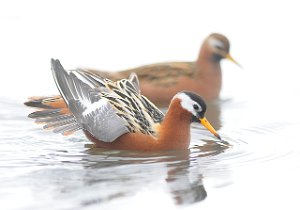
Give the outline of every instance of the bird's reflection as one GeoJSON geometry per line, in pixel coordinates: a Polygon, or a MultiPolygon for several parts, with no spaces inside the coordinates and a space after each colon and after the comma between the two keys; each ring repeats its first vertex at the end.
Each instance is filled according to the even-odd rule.
{"type": "Polygon", "coordinates": [[[112,194],[108,195],[106,192],[106,198],[99,198],[95,200],[88,200],[83,202],[84,206],[92,203],[109,201],[113,199],[134,194],[142,186],[153,181],[162,180],[166,183],[167,189],[176,204],[181,205],[190,204],[204,200],[208,195],[203,183],[203,176],[199,159],[205,156],[214,156],[223,152],[228,148],[224,142],[220,143],[211,141],[207,141],[201,146],[195,146],[188,150],[180,151],[150,152],[115,151],[93,148],[87,150],[88,155],[85,158],[85,166],[87,173],[97,173],[95,174],[86,174],[90,178],[85,179],[85,185],[92,185],[104,183],[115,190],[110,190],[112,194]]]}
{"type": "Polygon", "coordinates": [[[182,161],[177,162],[177,161],[167,164],[168,169],[166,181],[168,185],[169,190],[175,202],[180,205],[185,204],[189,204],[201,201],[205,199],[207,195],[207,193],[204,187],[202,180],[202,174],[195,174],[196,178],[193,180],[190,179],[189,174],[191,173],[190,169],[191,163],[187,158],[189,158],[189,151],[185,151],[187,152],[181,154],[178,159],[182,161]]]}

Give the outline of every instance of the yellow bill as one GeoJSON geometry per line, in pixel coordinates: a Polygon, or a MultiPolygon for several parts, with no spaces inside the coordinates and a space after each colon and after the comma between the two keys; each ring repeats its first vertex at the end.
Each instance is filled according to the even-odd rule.
{"type": "Polygon", "coordinates": [[[221,140],[221,138],[214,128],[213,127],[205,117],[203,118],[199,118],[201,124],[205,127],[214,135],[219,139],[221,140]]]}
{"type": "Polygon", "coordinates": [[[229,53],[226,55],[226,59],[227,59],[239,66],[241,68],[243,67],[232,57],[229,53]]]}

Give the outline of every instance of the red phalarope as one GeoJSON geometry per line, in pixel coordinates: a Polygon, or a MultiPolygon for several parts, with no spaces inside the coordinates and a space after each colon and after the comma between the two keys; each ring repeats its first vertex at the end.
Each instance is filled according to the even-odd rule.
{"type": "Polygon", "coordinates": [[[204,116],[206,109],[206,105],[203,99],[198,95],[192,92],[184,91],[177,93],[170,102],[169,108],[165,115],[151,102],[147,98],[141,94],[139,81],[137,75],[132,73],[128,79],[124,79],[114,82],[110,80],[99,76],[91,72],[76,70],[67,72],[57,59],[51,61],[54,79],[61,96],[47,97],[35,97],[25,103],[26,105],[39,108],[41,109],[28,115],[39,123],[45,123],[44,129],[53,129],[54,132],[68,135],[73,133],[78,130],[82,130],[89,139],[98,147],[112,149],[143,150],[160,150],[187,149],[190,142],[190,126],[191,122],[198,122],[202,124],[213,134],[220,139],[220,137],[204,116]]]}
{"type": "Polygon", "coordinates": [[[206,100],[210,101],[218,98],[221,90],[222,82],[222,75],[220,63],[221,59],[227,59],[239,65],[232,57],[229,52],[230,50],[230,44],[228,39],[223,35],[214,33],[206,38],[203,43],[197,60],[193,62],[171,62],[148,65],[143,66],[123,71],[113,72],[100,71],[89,69],[81,69],[84,71],[90,71],[100,76],[116,81],[124,78],[128,78],[131,73],[135,72],[138,76],[140,83],[142,93],[150,100],[157,105],[162,106],[167,106],[174,95],[183,90],[192,91],[202,96],[206,100]]]}

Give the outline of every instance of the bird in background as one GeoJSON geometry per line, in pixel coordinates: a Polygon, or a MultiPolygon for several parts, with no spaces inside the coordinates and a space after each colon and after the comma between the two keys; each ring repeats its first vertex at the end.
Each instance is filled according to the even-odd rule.
{"type": "Polygon", "coordinates": [[[97,75],[116,81],[124,78],[128,78],[130,74],[134,72],[137,74],[140,81],[140,87],[144,95],[149,98],[152,102],[159,106],[167,106],[174,95],[183,90],[192,91],[202,96],[205,100],[210,101],[217,99],[220,93],[222,85],[222,74],[220,62],[223,59],[227,59],[241,67],[239,63],[236,62],[230,54],[230,44],[228,39],[223,34],[213,33],[205,39],[201,47],[197,60],[192,62],[170,62],[147,65],[127,70],[114,72],[93,70],[94,69],[86,69],[82,68],[81,70],[85,72],[91,72],[97,75]]]}
{"type": "Polygon", "coordinates": [[[136,74],[132,73],[128,79],[122,79],[117,81],[113,81],[88,71],[75,70],[71,71],[66,71],[58,60],[51,59],[53,77],[61,96],[47,97],[39,97],[31,98],[25,105],[38,108],[39,110],[29,114],[29,118],[35,118],[37,123],[45,123],[44,128],[53,130],[56,133],[61,133],[65,135],[70,135],[79,130],[83,130],[88,139],[92,141],[96,147],[111,149],[142,150],[147,151],[188,149],[190,142],[190,123],[195,122],[200,123],[210,131],[216,138],[221,139],[218,134],[205,117],[206,105],[204,101],[198,94],[188,91],[181,91],[175,94],[171,100],[166,114],[162,113],[151,101],[141,94],[140,84],[136,74]]]}

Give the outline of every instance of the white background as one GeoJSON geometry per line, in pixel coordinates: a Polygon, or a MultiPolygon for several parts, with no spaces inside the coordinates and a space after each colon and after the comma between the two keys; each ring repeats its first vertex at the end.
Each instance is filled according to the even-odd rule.
{"type": "Polygon", "coordinates": [[[262,91],[255,88],[257,82],[266,83],[267,92],[271,94],[290,94],[297,99],[300,88],[298,84],[299,78],[300,33],[299,28],[300,13],[297,1],[218,1],[214,0],[200,1],[180,1],[176,0],[160,1],[115,1],[78,1],[74,0],[66,1],[11,0],[6,2],[2,0],[0,4],[0,66],[1,70],[0,85],[0,96],[24,100],[27,96],[44,94],[53,94],[57,93],[50,71],[50,58],[58,58],[67,69],[79,67],[91,67],[104,70],[120,70],[150,63],[166,61],[195,60],[202,42],[204,38],[213,32],[223,33],[230,39],[232,56],[244,66],[243,72],[227,61],[223,61],[224,83],[223,95],[236,95],[237,87],[245,92],[262,91]],[[271,85],[283,85],[282,93],[272,92],[271,85]]]}

